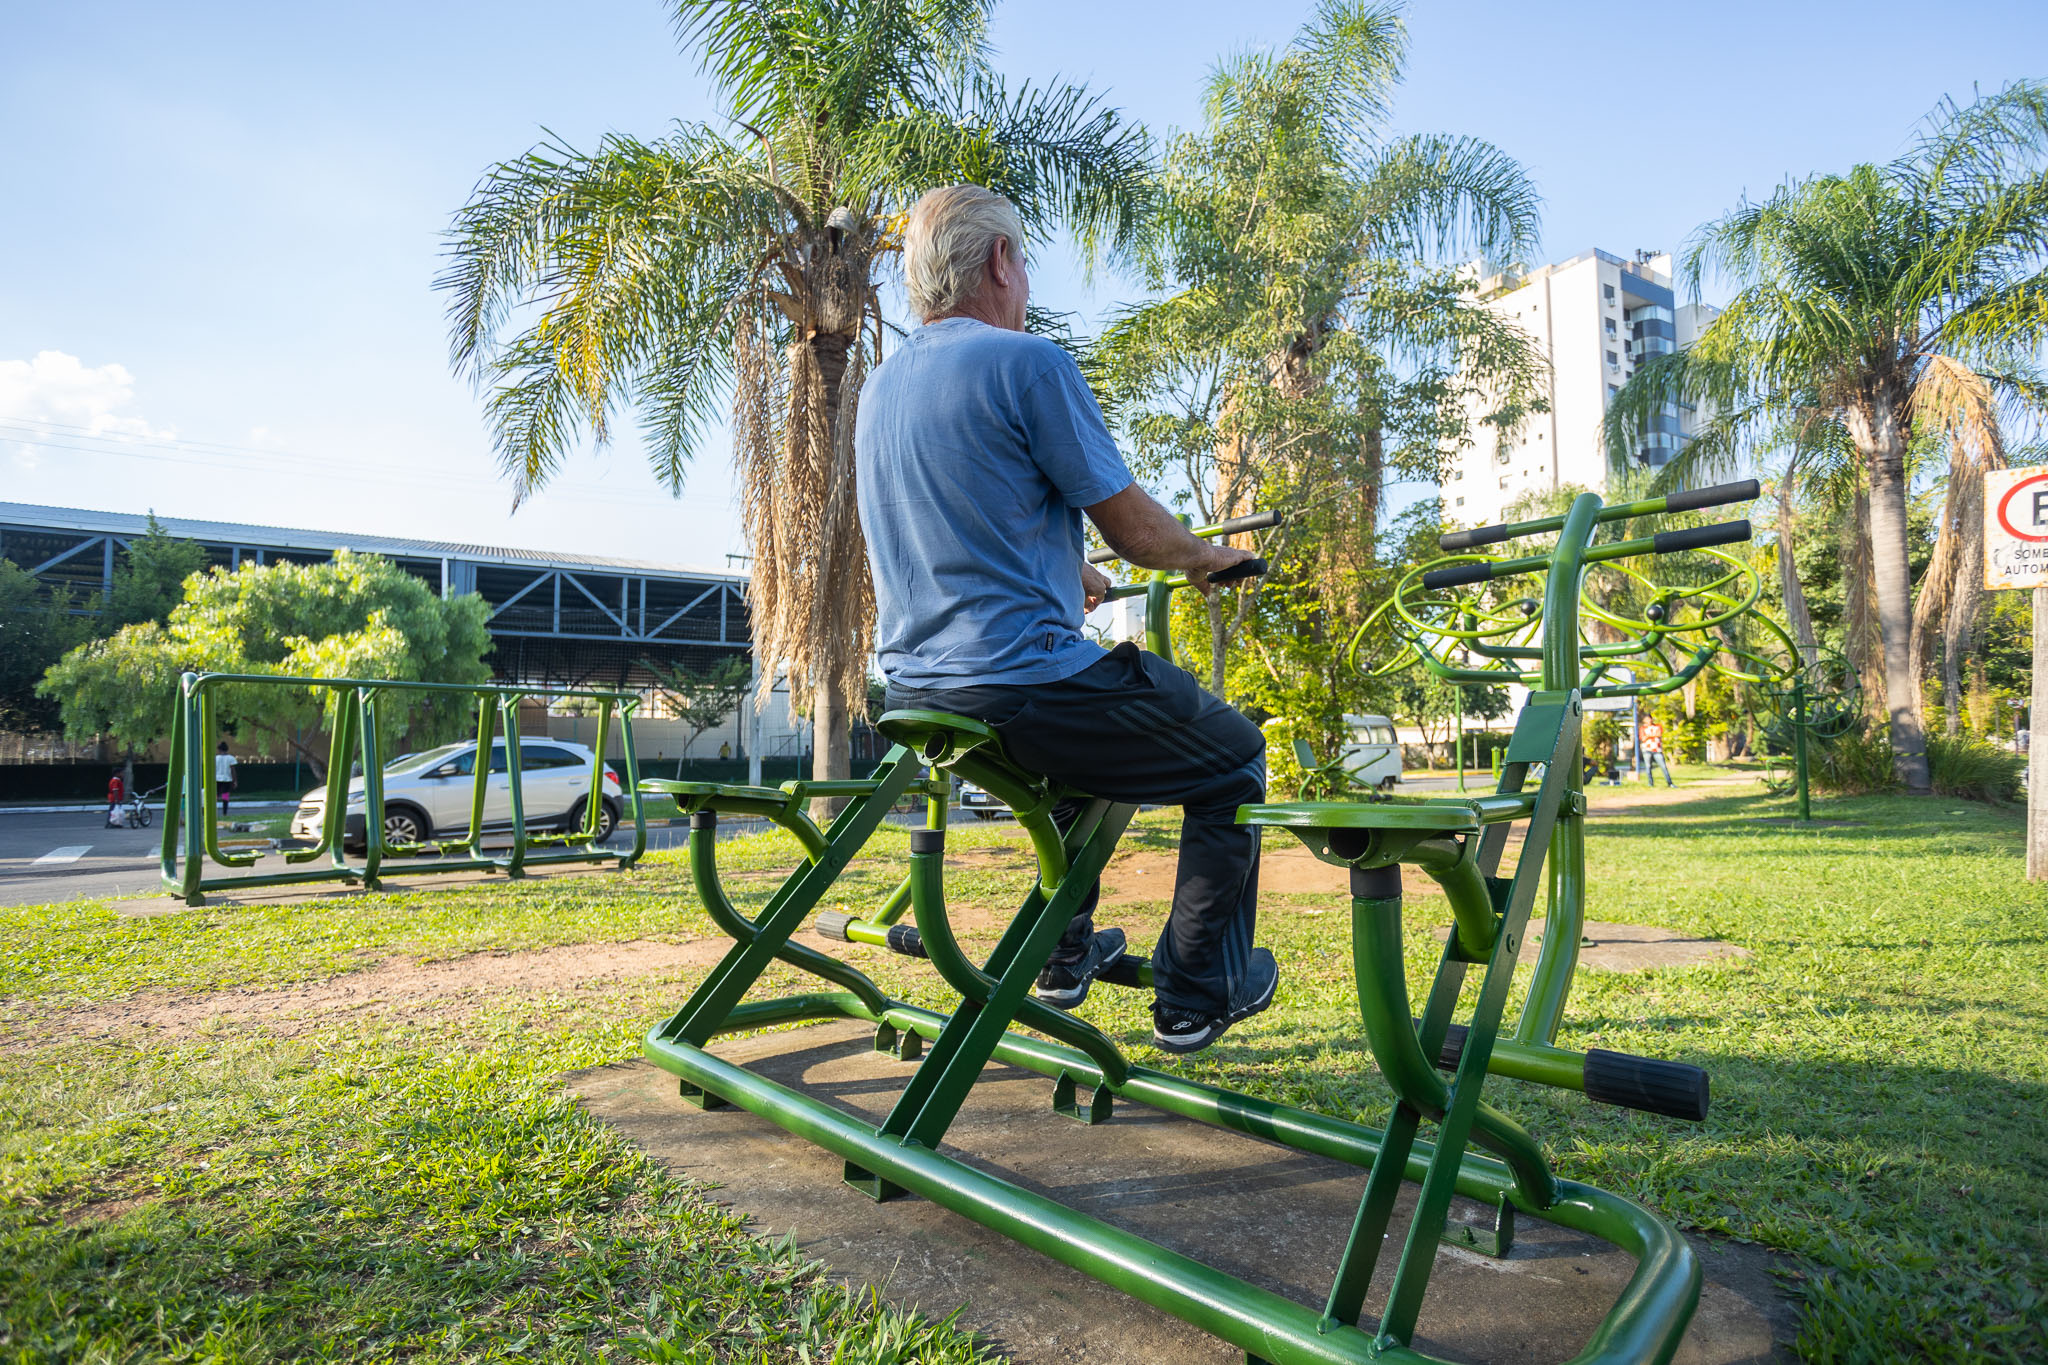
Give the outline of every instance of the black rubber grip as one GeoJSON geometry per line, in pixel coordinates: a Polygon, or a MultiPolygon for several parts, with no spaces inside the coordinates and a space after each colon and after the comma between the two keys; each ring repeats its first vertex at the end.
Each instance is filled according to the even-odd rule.
{"type": "Polygon", "coordinates": [[[1141,955],[1126,953],[1099,974],[1096,979],[1103,983],[1134,989],[1146,988],[1139,971],[1149,965],[1150,959],[1141,955]]]}
{"type": "MultiPolygon", "coordinates": [[[[1588,1049],[1584,1066],[1584,1093],[1599,1102],[1693,1122],[1703,1121],[1709,1109],[1709,1079],[1704,1069],[1688,1064],[1646,1058],[1600,1049],[1588,1049]]],[[[1456,1071],[1469,1031],[1466,1025],[1450,1024],[1436,1063],[1440,1070],[1456,1071]]]]}
{"type": "Polygon", "coordinates": [[[1708,1073],[1696,1066],[1598,1049],[1588,1049],[1584,1069],[1584,1094],[1596,1101],[1695,1122],[1705,1119],[1709,1108],[1710,1090],[1708,1073]]]}
{"type": "Polygon", "coordinates": [[[1440,536],[1438,543],[1441,550],[1450,553],[1507,540],[1513,538],[1507,525],[1496,525],[1473,528],[1447,533],[1440,536]]]}
{"type": "Polygon", "coordinates": [[[1755,480],[1741,481],[1671,494],[1666,497],[1666,511],[1671,512],[1695,510],[1754,500],[1760,494],[1760,483],[1755,480]]]}
{"type": "Polygon", "coordinates": [[[928,958],[919,933],[915,926],[900,924],[889,926],[887,937],[887,947],[892,951],[901,955],[919,958],[928,958]]]}
{"type": "Polygon", "coordinates": [[[717,823],[717,812],[709,809],[702,809],[692,813],[690,819],[690,829],[695,830],[715,830],[717,823]]]}
{"type": "Polygon", "coordinates": [[[1268,561],[1263,558],[1252,558],[1230,566],[1209,575],[1206,581],[1212,584],[1222,584],[1252,577],[1263,576],[1268,570],[1268,561]]]}
{"type": "Polygon", "coordinates": [[[1702,527],[1686,528],[1655,533],[1653,540],[1653,553],[1662,554],[1746,542],[1752,535],[1751,523],[1745,519],[1702,527]]]}
{"type": "Polygon", "coordinates": [[[1350,895],[1356,899],[1400,900],[1403,893],[1401,870],[1398,864],[1377,868],[1362,868],[1354,865],[1349,871],[1350,895]]]}
{"type": "Polygon", "coordinates": [[[910,832],[910,850],[911,854],[943,853],[945,845],[945,830],[919,829],[910,832]]]}
{"type": "Polygon", "coordinates": [[[1431,590],[1483,582],[1490,580],[1493,564],[1488,561],[1479,561],[1426,572],[1422,577],[1423,588],[1431,590]]]}
{"type": "Polygon", "coordinates": [[[824,912],[817,918],[816,929],[820,936],[837,942],[851,942],[846,927],[853,921],[854,916],[839,912],[824,912]]]}

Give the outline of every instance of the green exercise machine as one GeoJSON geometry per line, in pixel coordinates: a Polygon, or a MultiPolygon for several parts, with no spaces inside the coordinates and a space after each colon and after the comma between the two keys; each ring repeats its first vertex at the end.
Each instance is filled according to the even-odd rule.
{"type": "MultiPolygon", "coordinates": [[[[1137,808],[1064,791],[1009,759],[994,729],[973,718],[934,711],[891,711],[877,726],[896,745],[867,780],[764,788],[649,780],[691,813],[690,855],[697,894],[735,944],[677,1013],[647,1034],[645,1050],[698,1106],[738,1105],[841,1157],[847,1182],[874,1199],[916,1193],[1195,1325],[1274,1365],[1432,1360],[1412,1345],[1440,1241],[1505,1255],[1523,1215],[1603,1238],[1636,1259],[1635,1272],[1575,1362],[1669,1361],[1697,1304],[1701,1269],[1683,1237],[1635,1201],[1560,1177],[1532,1135],[1482,1097],[1494,1075],[1566,1089],[1644,1112],[1697,1120],[1707,1112],[1708,1078],[1695,1066],[1554,1042],[1578,952],[1585,874],[1579,758],[1583,697],[1646,684],[1602,683],[1616,656],[1581,638],[1581,591],[1590,566],[1738,542],[1750,534],[1746,521],[1594,544],[1609,523],[1753,498],[1741,484],[1612,507],[1586,494],[1562,517],[1446,535],[1447,558],[1409,574],[1397,595],[1403,630],[1447,676],[1480,671],[1452,663],[1439,642],[1454,638],[1535,688],[1517,721],[1495,793],[1453,798],[1263,804],[1241,808],[1240,822],[1288,830],[1322,860],[1348,868],[1357,1001],[1372,1057],[1397,1098],[1385,1131],[1138,1066],[1088,1021],[1038,1002],[1030,992],[1073,913],[1107,864],[1137,808]],[[991,1059],[1047,1075],[1055,1111],[1086,1124],[1112,1121],[1118,1100],[1174,1114],[1355,1166],[1365,1173],[1355,1223],[1321,1306],[1305,1306],[956,1160],[940,1150],[950,1125],[991,1059]],[[853,1019],[874,1026],[874,1048],[917,1064],[879,1127],[707,1051],[715,1036],[812,1019],[853,1019]],[[953,935],[945,903],[945,773],[979,784],[1012,807],[1036,855],[1039,876],[985,962],[974,963],[953,935]],[[850,962],[791,941],[893,805],[909,792],[927,798],[926,828],[911,832],[908,874],[869,915],[819,915],[825,937],[926,959],[962,1000],[950,1016],[892,999],[850,962]],[[795,834],[805,860],[752,917],[731,903],[718,874],[719,816],[763,816],[795,834]],[[1403,868],[1419,869],[1446,893],[1455,919],[1418,1018],[1412,1010],[1404,967],[1403,868]],[[1549,892],[1551,920],[1519,1018],[1504,1018],[1537,891],[1549,892]],[[741,1003],[762,972],[775,960],[806,970],[832,989],[741,1003]],[[1512,615],[1528,642],[1449,636],[1478,613],[1512,615]],[[1530,609],[1495,602],[1493,583],[1542,574],[1543,594],[1530,609]],[[1495,1210],[1491,1231],[1455,1226],[1447,1216],[1455,1194],[1495,1210]],[[1548,550],[1509,558],[1470,553],[1474,546],[1550,534],[1548,550]],[[1403,1181],[1421,1186],[1404,1238],[1387,1237],[1403,1181]],[[1362,1310],[1390,1252],[1387,1306],[1375,1323],[1362,1310]],[[803,809],[815,795],[848,798],[823,829],[803,809]],[[1087,804],[1065,832],[1052,821],[1054,804],[1076,794],[1087,804]],[[1525,834],[1512,872],[1500,868],[1512,830],[1525,834]]],[[[1164,650],[1169,594],[1187,580],[1159,572],[1117,594],[1146,596],[1149,647],[1164,650]]],[[[1721,607],[1688,613],[1684,627],[1643,620],[1638,653],[1739,605],[1740,593],[1721,607]]],[[[1148,988],[1150,963],[1134,952],[1100,981],[1148,988]]],[[[1277,523],[1269,512],[1197,530],[1215,536],[1277,523]]],[[[1709,640],[1670,676],[1698,670],[1717,649],[1709,640]]]]}

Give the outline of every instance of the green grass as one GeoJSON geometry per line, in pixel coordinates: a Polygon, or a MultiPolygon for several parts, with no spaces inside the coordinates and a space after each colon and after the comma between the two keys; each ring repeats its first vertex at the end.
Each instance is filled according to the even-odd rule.
{"type": "MultiPolygon", "coordinates": [[[[492,1002],[478,1011],[400,1025],[341,1024],[284,1040],[226,1025],[190,1038],[95,1044],[47,1029],[54,1011],[150,993],[286,984],[406,957],[711,934],[679,860],[657,855],[636,872],[125,919],[106,903],[0,910],[0,1021],[34,1032],[0,1058],[0,1359],[272,1360],[297,1358],[809,1360],[971,1360],[966,1335],[839,1292],[567,1104],[559,1073],[636,1054],[639,1036],[689,989],[681,977],[492,1002]]],[[[1544,1138],[1562,1173],[1640,1198],[1687,1228],[1743,1238],[1793,1254],[1803,1354],[1818,1360],[2040,1359],[2048,1355],[2048,895],[2021,880],[2018,817],[1948,798],[1822,799],[1815,814],[1861,825],[1798,830],[1755,823],[1791,806],[1737,789],[1697,789],[1678,805],[1642,807],[1640,788],[1593,789],[1591,916],[1732,939],[1754,957],[1642,974],[1579,973],[1562,1041],[1698,1062],[1714,1075],[1714,1114],[1699,1126],[1641,1116],[1498,1080],[1488,1094],[1544,1138]]],[[[1198,1058],[1166,1061],[1151,1049],[1142,998],[1101,990],[1085,1012],[1146,1062],[1376,1124],[1389,1107],[1356,1024],[1343,902],[1275,895],[1262,908],[1260,935],[1283,963],[1280,1003],[1198,1058]]],[[[1021,856],[956,863],[948,899],[960,908],[1011,904],[1025,877],[1021,856]]],[[[788,839],[766,834],[723,846],[728,881],[758,900],[795,856],[788,839]]],[[[880,897],[900,872],[908,836],[886,828],[840,886],[852,908],[880,897]]],[[[856,948],[859,963],[904,997],[944,1009],[948,996],[919,964],[856,948]]],[[[1442,904],[1411,877],[1411,989],[1431,972],[1442,904]]],[[[1166,906],[1152,901],[1104,912],[1142,944],[1155,935],[1166,906]]],[[[1017,849],[1014,825],[967,823],[951,846],[1017,849]]],[[[1171,850],[1173,817],[1143,816],[1125,849],[1171,850]]]]}

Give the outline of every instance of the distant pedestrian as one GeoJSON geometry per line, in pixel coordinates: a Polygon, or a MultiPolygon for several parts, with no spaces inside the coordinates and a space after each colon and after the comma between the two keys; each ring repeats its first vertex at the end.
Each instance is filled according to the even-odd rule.
{"type": "Polygon", "coordinates": [[[1645,718],[1640,727],[1640,744],[1647,783],[1654,787],[1657,772],[1661,767],[1668,787],[1676,786],[1663,749],[1663,727],[1652,718],[1645,718]]]}
{"type": "Polygon", "coordinates": [[[123,823],[121,808],[126,796],[125,784],[120,771],[116,770],[110,779],[108,791],[107,827],[112,828],[121,827],[123,823]]]}
{"type": "Polygon", "coordinates": [[[732,750],[729,742],[722,742],[719,751],[719,758],[722,760],[729,760],[732,755],[732,750]]]}
{"type": "Polygon", "coordinates": [[[224,820],[229,812],[230,800],[236,784],[236,770],[239,762],[229,751],[227,742],[221,741],[214,760],[216,793],[220,806],[220,815],[224,820]]]}

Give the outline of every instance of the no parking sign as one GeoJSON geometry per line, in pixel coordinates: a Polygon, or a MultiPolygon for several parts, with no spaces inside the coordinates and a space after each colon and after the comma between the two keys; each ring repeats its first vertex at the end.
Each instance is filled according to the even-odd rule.
{"type": "Polygon", "coordinates": [[[2034,466],[1985,473],[1985,586],[1989,589],[2029,588],[2048,585],[2048,467],[2034,466]]]}

